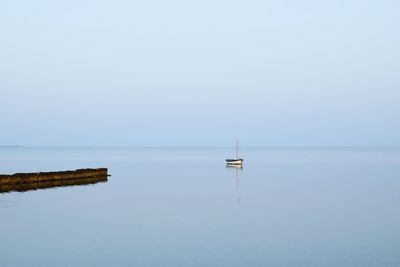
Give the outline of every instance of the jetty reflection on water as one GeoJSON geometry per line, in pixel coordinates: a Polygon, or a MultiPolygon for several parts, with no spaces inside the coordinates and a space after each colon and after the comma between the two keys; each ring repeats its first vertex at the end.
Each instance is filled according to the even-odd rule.
{"type": "Polygon", "coordinates": [[[37,182],[17,184],[12,184],[0,185],[0,193],[6,193],[15,191],[18,192],[22,192],[36,190],[52,188],[61,187],[80,186],[91,185],[99,183],[103,183],[108,181],[107,175],[100,176],[81,178],[74,179],[68,180],[59,180],[49,181],[37,182]]]}
{"type": "Polygon", "coordinates": [[[239,173],[241,174],[243,171],[243,166],[241,165],[236,165],[226,164],[226,168],[235,170],[235,174],[236,190],[236,202],[238,206],[240,204],[239,187],[240,177],[239,173]]]}

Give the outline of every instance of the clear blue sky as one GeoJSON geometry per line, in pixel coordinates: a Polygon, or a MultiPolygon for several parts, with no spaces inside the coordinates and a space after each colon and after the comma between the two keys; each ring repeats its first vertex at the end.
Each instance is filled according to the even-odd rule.
{"type": "Polygon", "coordinates": [[[0,1],[0,145],[167,145],[220,146],[233,145],[237,137],[244,145],[285,146],[400,145],[400,2],[383,0],[293,1],[161,1],[106,1],[88,0],[48,1],[0,1]]]}

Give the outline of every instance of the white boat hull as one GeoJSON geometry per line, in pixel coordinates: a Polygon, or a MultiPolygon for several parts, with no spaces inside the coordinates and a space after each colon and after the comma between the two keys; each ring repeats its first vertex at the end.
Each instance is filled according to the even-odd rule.
{"type": "Polygon", "coordinates": [[[238,160],[232,159],[227,159],[226,161],[227,165],[242,165],[243,163],[243,159],[236,159],[238,160]]]}

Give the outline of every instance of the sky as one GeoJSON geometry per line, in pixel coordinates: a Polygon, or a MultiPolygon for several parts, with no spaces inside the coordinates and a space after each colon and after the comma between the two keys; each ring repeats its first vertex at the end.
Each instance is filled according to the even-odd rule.
{"type": "Polygon", "coordinates": [[[234,145],[236,138],[245,146],[400,146],[400,2],[394,0],[358,1],[352,0],[320,1],[314,0],[246,1],[224,0],[182,1],[128,1],[118,0],[108,1],[90,0],[32,1],[0,1],[0,145],[51,146],[223,146],[234,145]]]}

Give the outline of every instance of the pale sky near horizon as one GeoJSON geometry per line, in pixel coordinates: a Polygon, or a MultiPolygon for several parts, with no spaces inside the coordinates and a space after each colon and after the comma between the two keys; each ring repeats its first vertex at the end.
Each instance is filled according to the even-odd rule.
{"type": "Polygon", "coordinates": [[[294,1],[208,1],[100,1],[90,0],[48,1],[17,1],[0,1],[0,102],[1,126],[0,145],[63,145],[197,146],[220,146],[233,145],[236,139],[249,146],[359,146],[400,145],[400,2],[384,0],[294,1]]]}

